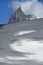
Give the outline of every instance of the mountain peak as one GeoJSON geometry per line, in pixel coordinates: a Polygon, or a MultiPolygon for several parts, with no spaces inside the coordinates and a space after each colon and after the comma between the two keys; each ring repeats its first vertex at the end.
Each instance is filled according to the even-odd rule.
{"type": "Polygon", "coordinates": [[[21,7],[20,6],[17,10],[17,11],[21,11],[21,7]]]}
{"type": "Polygon", "coordinates": [[[23,10],[22,12],[21,7],[20,7],[16,10],[15,15],[19,15],[17,14],[22,15],[23,14],[24,16],[23,10]]]}
{"type": "Polygon", "coordinates": [[[9,23],[11,23],[23,21],[27,21],[31,20],[36,19],[36,16],[35,16],[31,14],[32,15],[28,14],[30,15],[25,15],[21,9],[21,7],[19,7],[15,12],[15,14],[10,18],[9,23]]]}

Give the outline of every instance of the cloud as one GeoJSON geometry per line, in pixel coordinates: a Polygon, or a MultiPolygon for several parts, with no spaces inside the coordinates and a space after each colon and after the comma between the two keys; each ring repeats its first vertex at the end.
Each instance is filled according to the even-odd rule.
{"type": "Polygon", "coordinates": [[[19,2],[21,1],[15,1],[13,0],[10,4],[11,9],[14,11],[19,7],[21,7],[22,11],[26,14],[29,15],[27,14],[32,14],[36,16],[38,18],[43,18],[43,4],[39,2],[37,1],[39,0],[31,0],[25,1],[19,2]]]}

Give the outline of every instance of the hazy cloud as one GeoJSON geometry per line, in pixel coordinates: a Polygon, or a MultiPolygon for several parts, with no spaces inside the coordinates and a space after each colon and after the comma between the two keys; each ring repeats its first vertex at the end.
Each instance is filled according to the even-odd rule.
{"type": "Polygon", "coordinates": [[[43,18],[43,4],[39,2],[36,0],[30,0],[22,2],[18,1],[15,1],[13,0],[10,4],[11,9],[14,11],[19,7],[21,7],[22,11],[26,14],[32,14],[36,16],[38,18],[43,18]]]}

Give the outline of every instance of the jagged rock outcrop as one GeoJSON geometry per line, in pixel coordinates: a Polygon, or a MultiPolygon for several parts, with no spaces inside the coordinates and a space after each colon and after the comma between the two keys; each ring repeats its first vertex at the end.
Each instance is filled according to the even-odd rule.
{"type": "Polygon", "coordinates": [[[23,21],[27,21],[32,20],[37,18],[33,15],[25,15],[21,9],[20,6],[16,11],[14,15],[9,19],[9,23],[11,23],[23,21]]]}
{"type": "Polygon", "coordinates": [[[37,16],[33,15],[30,14],[26,16],[27,20],[32,20],[37,18],[35,17],[37,16]]]}
{"type": "Polygon", "coordinates": [[[26,18],[24,13],[22,11],[20,7],[16,10],[16,11],[14,15],[10,18],[9,23],[18,22],[18,21],[22,21],[26,18]]]}

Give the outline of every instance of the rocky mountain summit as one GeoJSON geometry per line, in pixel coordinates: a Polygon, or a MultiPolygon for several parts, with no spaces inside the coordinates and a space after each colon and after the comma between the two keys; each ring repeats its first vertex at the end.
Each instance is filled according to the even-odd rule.
{"type": "Polygon", "coordinates": [[[9,23],[11,23],[23,21],[27,21],[31,20],[36,19],[36,16],[29,14],[30,15],[25,15],[21,9],[20,6],[13,15],[14,16],[11,16],[10,20],[9,18],[9,23]]]}

